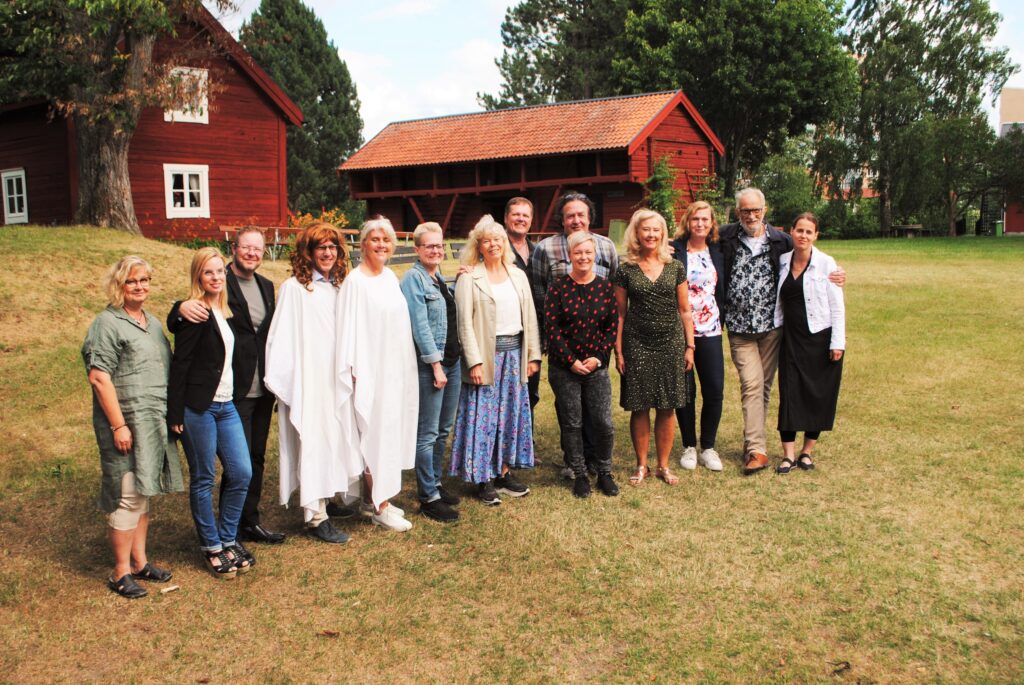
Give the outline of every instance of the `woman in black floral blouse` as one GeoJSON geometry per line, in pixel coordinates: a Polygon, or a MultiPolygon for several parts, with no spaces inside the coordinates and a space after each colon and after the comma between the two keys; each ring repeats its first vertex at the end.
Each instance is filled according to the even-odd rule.
{"type": "Polygon", "coordinates": [[[572,269],[568,274],[554,281],[547,291],[544,310],[544,322],[550,362],[549,379],[554,393],[561,434],[561,446],[574,473],[573,495],[580,498],[589,497],[591,490],[583,455],[582,414],[584,403],[593,425],[594,461],[598,472],[597,487],[606,496],[615,496],[620,492],[611,474],[611,461],[614,432],[611,416],[611,388],[607,370],[617,329],[617,312],[611,282],[594,274],[595,244],[592,234],[585,230],[569,235],[568,246],[572,269]]]}

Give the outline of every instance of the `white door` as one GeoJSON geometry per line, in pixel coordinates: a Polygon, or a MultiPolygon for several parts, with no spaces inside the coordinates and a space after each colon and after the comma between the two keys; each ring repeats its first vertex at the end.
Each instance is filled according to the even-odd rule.
{"type": "Polygon", "coordinates": [[[0,172],[0,181],[2,181],[4,222],[6,224],[28,223],[26,180],[24,169],[14,169],[0,172]]]}

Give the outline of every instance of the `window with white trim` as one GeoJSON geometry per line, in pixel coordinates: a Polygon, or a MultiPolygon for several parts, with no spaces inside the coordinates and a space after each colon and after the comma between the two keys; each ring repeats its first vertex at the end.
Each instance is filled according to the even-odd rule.
{"type": "Polygon", "coordinates": [[[180,109],[164,111],[164,121],[169,122],[209,124],[208,93],[208,70],[204,68],[184,67],[175,67],[170,70],[169,77],[173,89],[190,97],[191,102],[180,109]]]}
{"type": "Polygon", "coordinates": [[[0,173],[0,183],[2,183],[3,207],[4,224],[19,224],[28,222],[28,212],[26,182],[26,177],[24,169],[10,169],[0,173]]]}
{"type": "Polygon", "coordinates": [[[209,178],[208,165],[164,164],[166,218],[210,218],[209,178]]]}

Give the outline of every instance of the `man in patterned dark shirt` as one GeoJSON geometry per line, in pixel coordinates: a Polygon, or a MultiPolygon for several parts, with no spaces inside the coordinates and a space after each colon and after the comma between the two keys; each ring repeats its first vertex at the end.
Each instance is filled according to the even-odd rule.
{"type": "MultiPolygon", "coordinates": [[[[744,473],[748,475],[764,469],[768,464],[766,419],[771,388],[778,365],[781,329],[774,326],[780,256],[794,248],[790,236],[765,221],[767,208],[764,194],[756,188],[748,188],[738,192],[736,207],[739,221],[720,228],[720,243],[724,257],[726,293],[723,323],[727,329],[731,356],[740,376],[742,409],[744,421],[744,473]]],[[[845,272],[840,269],[828,277],[840,287],[845,283],[845,272]]]]}

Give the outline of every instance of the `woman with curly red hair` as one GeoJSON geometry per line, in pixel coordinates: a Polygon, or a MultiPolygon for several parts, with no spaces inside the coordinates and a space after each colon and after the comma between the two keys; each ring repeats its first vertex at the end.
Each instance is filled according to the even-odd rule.
{"type": "Polygon", "coordinates": [[[337,384],[327,381],[336,377],[336,308],[339,288],[348,271],[347,254],[341,234],[332,224],[318,223],[306,228],[298,237],[291,261],[293,276],[282,284],[274,317],[267,339],[265,384],[278,398],[280,454],[280,500],[285,505],[297,489],[305,523],[311,536],[328,543],[345,543],[350,537],[330,524],[326,508],[329,499],[348,490],[352,480],[358,478],[362,470],[357,456],[341,450],[342,420],[336,411],[337,384]]]}

